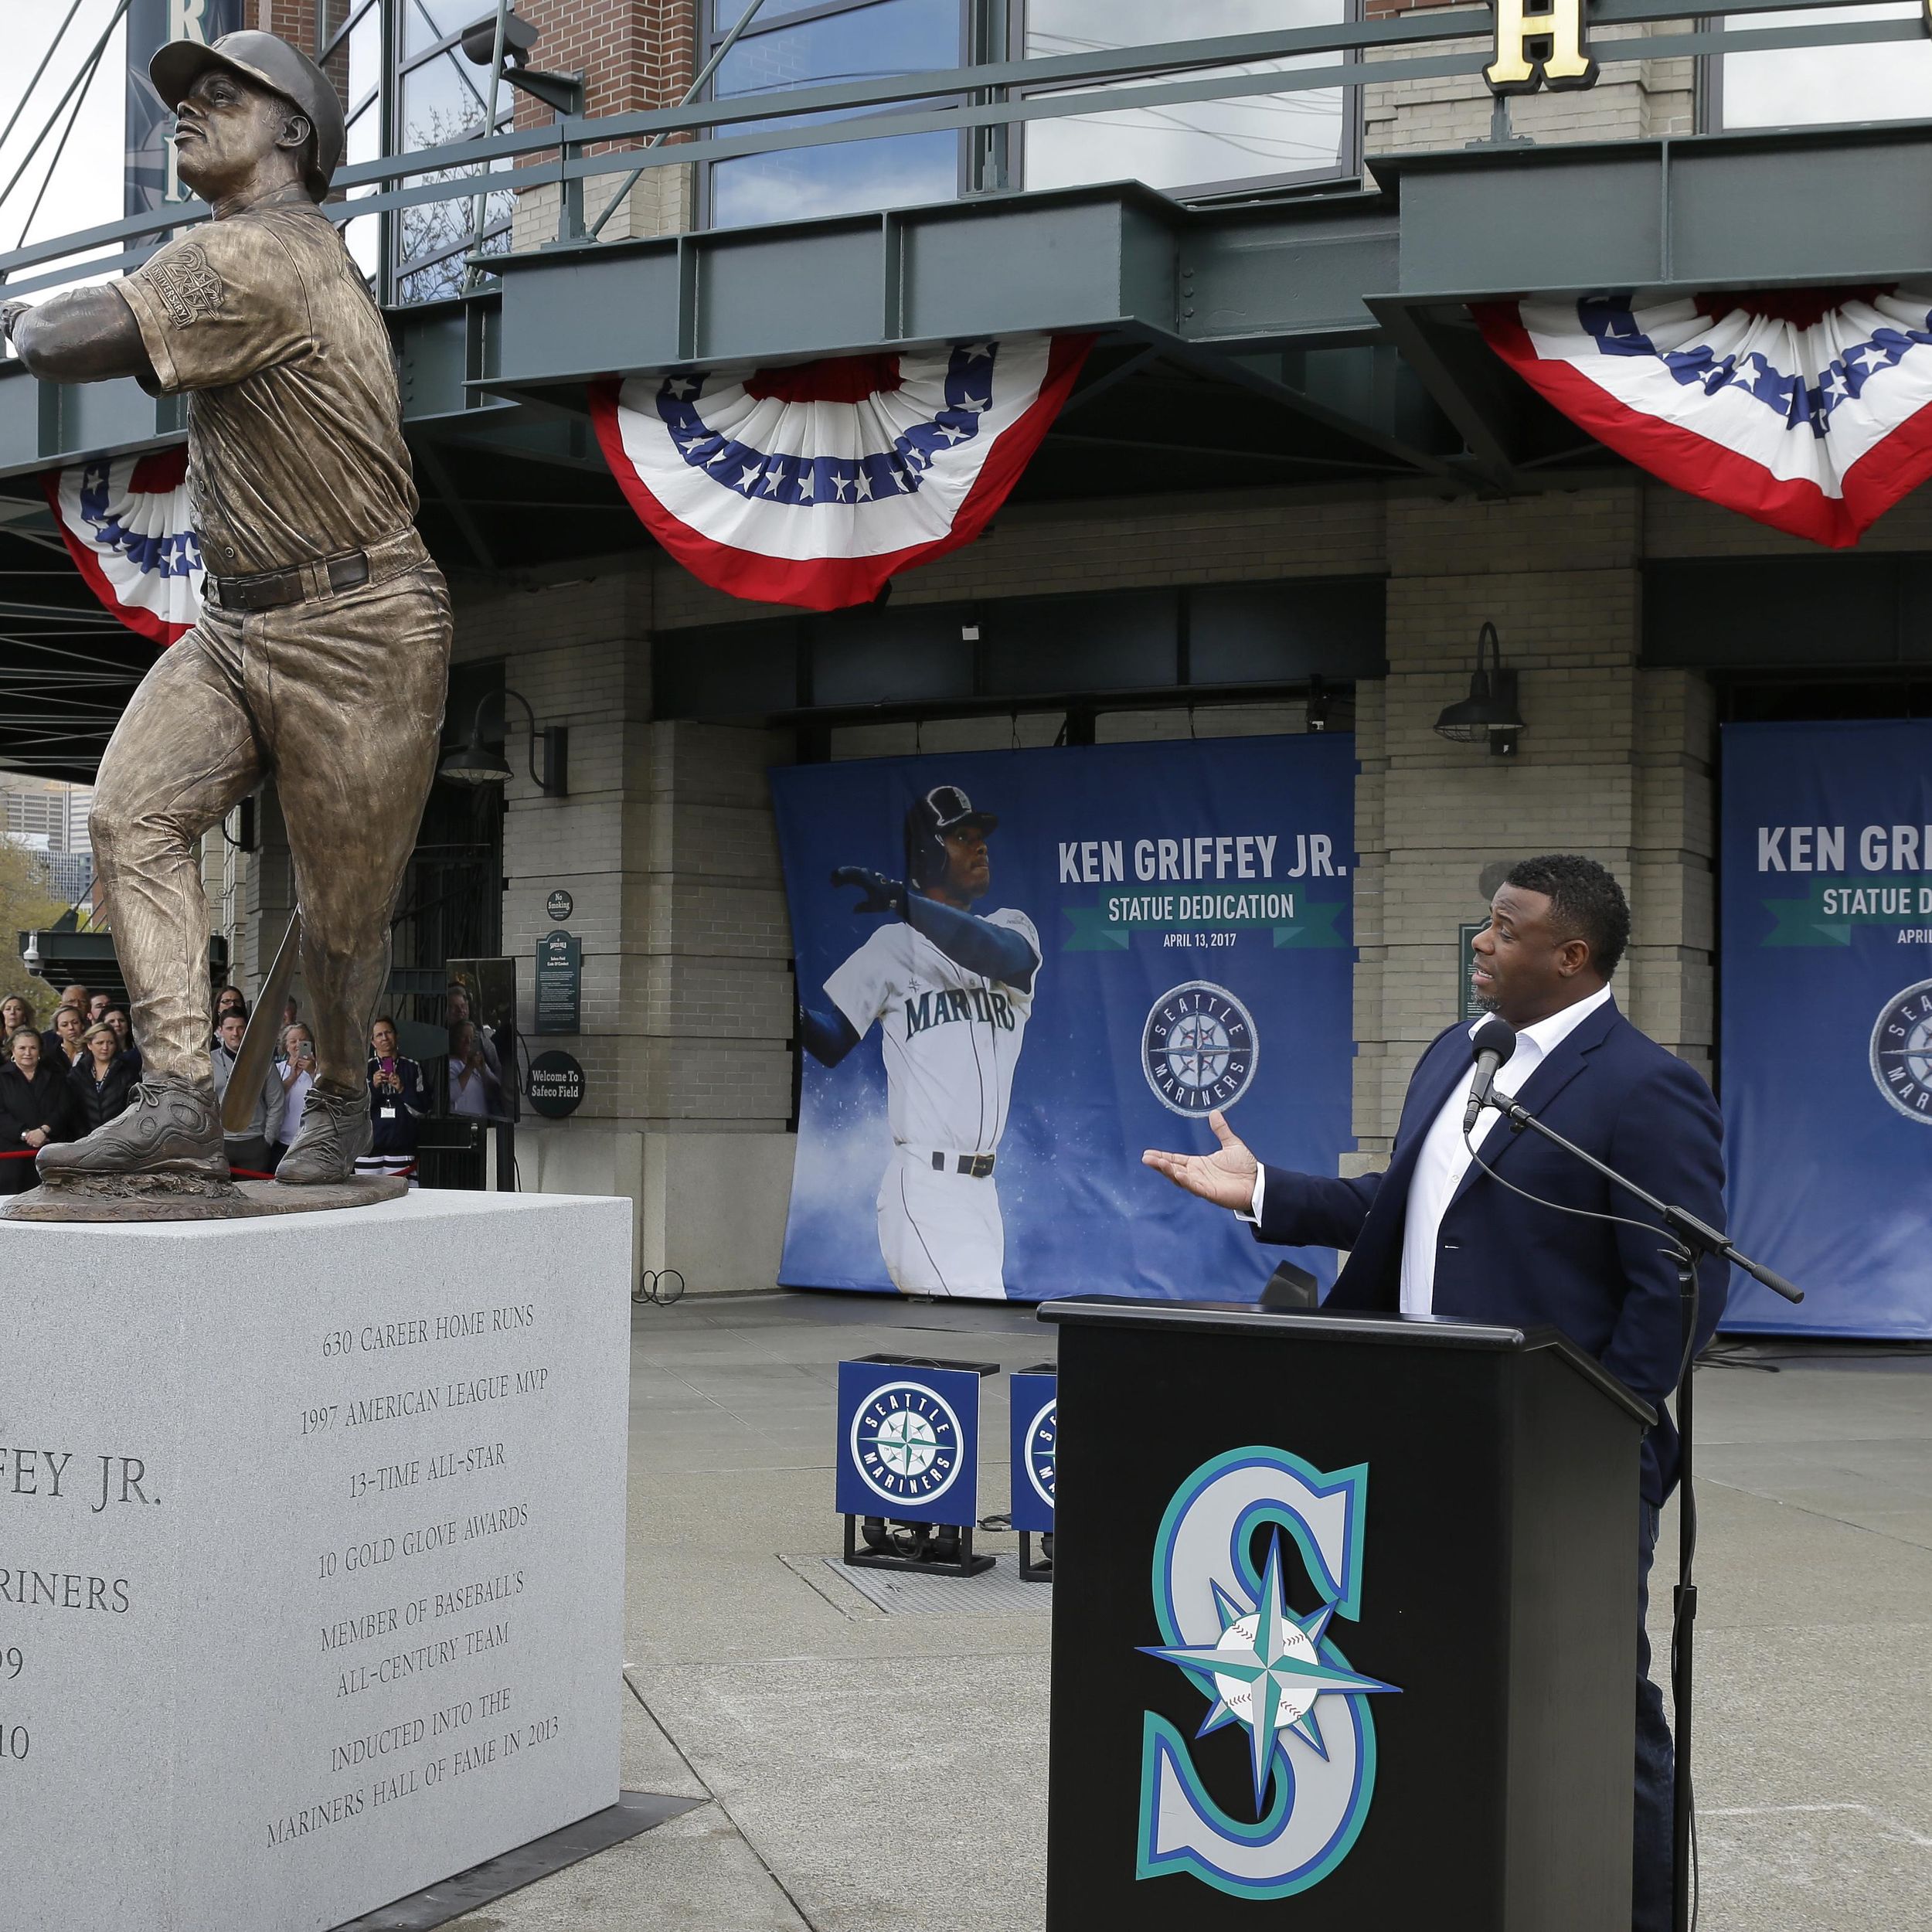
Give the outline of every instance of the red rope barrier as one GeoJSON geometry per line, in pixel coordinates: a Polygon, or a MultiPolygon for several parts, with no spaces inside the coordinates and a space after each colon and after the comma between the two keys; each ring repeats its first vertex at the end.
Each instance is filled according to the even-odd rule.
{"type": "MultiPolygon", "coordinates": [[[[240,1179],[273,1180],[276,1178],[273,1174],[231,1166],[230,1171],[232,1178],[240,1179]]],[[[413,1162],[402,1168],[393,1170],[369,1170],[397,1178],[406,1178],[417,1173],[418,1163],[413,1162]]]]}

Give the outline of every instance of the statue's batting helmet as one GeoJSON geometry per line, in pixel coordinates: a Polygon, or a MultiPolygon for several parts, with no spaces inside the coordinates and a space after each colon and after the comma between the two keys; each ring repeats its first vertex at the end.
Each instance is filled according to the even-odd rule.
{"type": "Polygon", "coordinates": [[[326,75],[300,50],[274,34],[247,29],[223,36],[211,45],[185,39],[162,46],[149,63],[149,74],[159,97],[170,109],[177,108],[200,76],[211,68],[226,69],[287,100],[308,119],[313,131],[312,144],[304,160],[304,183],[312,199],[321,202],[344,154],[345,114],[336,90],[326,75]]]}
{"type": "Polygon", "coordinates": [[[908,885],[925,888],[943,879],[947,862],[944,837],[947,832],[969,826],[990,835],[1000,822],[996,815],[975,811],[967,794],[956,785],[943,784],[934,787],[908,810],[905,825],[906,869],[908,885]]]}

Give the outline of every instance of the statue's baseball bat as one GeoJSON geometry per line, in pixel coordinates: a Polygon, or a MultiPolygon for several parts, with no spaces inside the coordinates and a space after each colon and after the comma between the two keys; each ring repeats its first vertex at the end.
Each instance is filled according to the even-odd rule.
{"type": "Polygon", "coordinates": [[[301,920],[298,908],[292,913],[284,936],[250,1015],[223,1100],[223,1123],[225,1131],[235,1134],[246,1133],[273,1059],[280,1029],[281,1011],[300,951],[301,920]]]}

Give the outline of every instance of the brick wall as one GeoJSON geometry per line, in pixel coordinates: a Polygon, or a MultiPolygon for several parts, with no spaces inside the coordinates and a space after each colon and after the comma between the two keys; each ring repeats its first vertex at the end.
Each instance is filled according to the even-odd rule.
{"type": "Polygon", "coordinates": [[[1638,666],[1644,493],[1634,481],[1585,492],[1495,504],[1408,497],[1389,505],[1388,679],[1358,699],[1357,730],[1363,770],[1358,791],[1356,1131],[1363,1148],[1356,1169],[1381,1164],[1417,1052],[1454,1013],[1460,988],[1458,925],[1481,918],[1498,871],[1515,859],[1549,849],[1580,850],[1610,866],[1632,899],[1634,942],[1614,985],[1631,1018],[1709,1075],[1712,1038],[1712,716],[1708,685],[1696,675],[1638,666]],[[1528,726],[1513,759],[1440,739],[1432,728],[1440,708],[1466,696],[1478,628],[1495,622],[1528,726]]]}
{"type": "Polygon", "coordinates": [[[788,754],[788,741],[774,734],[648,720],[650,573],[634,567],[536,592],[493,590],[458,580],[457,655],[462,660],[502,658],[507,685],[527,698],[541,723],[570,728],[570,795],[546,799],[527,776],[521,709],[512,706],[504,840],[504,948],[519,961],[521,1024],[530,1025],[534,945],[552,926],[544,901],[560,886],[576,901],[568,927],[582,940],[583,1034],[553,1042],[584,1063],[590,1092],[578,1117],[653,1131],[674,1125],[719,1131],[781,1131],[791,1111],[791,943],[765,777],[768,765],[788,754]]]}
{"type": "MultiPolygon", "coordinates": [[[[588,83],[586,112],[594,117],[675,105],[688,89],[697,68],[693,51],[697,20],[696,0],[525,0],[518,12],[539,30],[534,63],[558,72],[583,72],[588,83]]],[[[648,168],[625,196],[624,205],[601,231],[611,240],[681,231],[691,226],[692,169],[681,165],[648,168]]],[[[553,185],[526,191],[519,198],[512,243],[518,250],[539,246],[556,235],[559,190],[553,185]]],[[[591,177],[583,183],[586,223],[597,220],[625,178],[620,174],[591,177]]],[[[520,128],[545,124],[552,111],[527,97],[520,97],[516,124],[520,128]]],[[[612,144],[597,144],[590,152],[611,153],[612,144]]]]}
{"type": "MultiPolygon", "coordinates": [[[[317,17],[317,0],[252,0],[244,9],[244,19],[250,26],[277,34],[311,56],[315,49],[317,17]]],[[[330,19],[338,22],[342,15],[342,0],[334,0],[330,19]]]]}
{"type": "MultiPolygon", "coordinates": [[[[1009,509],[988,539],[898,583],[906,601],[1206,580],[1386,572],[1388,677],[1358,686],[1355,1128],[1362,1146],[1351,1170],[1381,1164],[1417,1053],[1457,1010],[1457,925],[1481,917],[1494,869],[1534,851],[1581,849],[1608,864],[1631,893],[1636,930],[1614,988],[1634,1020],[1708,1073],[1712,1048],[1713,798],[1712,692],[1699,674],[1641,665],[1641,567],[1646,554],[1773,553],[1791,546],[1744,521],[1633,481],[1507,503],[1452,498],[1417,486],[1330,493],[1294,492],[1009,509]],[[1478,627],[1496,623],[1529,726],[1512,760],[1437,737],[1436,713],[1466,693],[1478,627]]],[[[660,557],[529,594],[458,584],[458,656],[498,657],[544,722],[571,725],[572,797],[545,801],[520,774],[509,788],[505,947],[527,963],[554,885],[572,889],[585,952],[586,1034],[564,1044],[592,1071],[591,1100],[557,1135],[609,1129],[642,1134],[642,1250],[649,1266],[703,1263],[713,1286],[769,1280],[787,1183],[793,1000],[788,925],[768,800],[767,767],[791,754],[788,733],[648,719],[650,636],[675,624],[767,616],[769,607],[717,597],[660,557]],[[730,1171],[763,1176],[740,1242],[718,1175],[730,1171]]],[[[844,728],[832,734],[832,755],[845,758],[1050,744],[1060,717],[1030,714],[844,728]]],[[[1096,734],[1108,742],[1302,729],[1299,706],[1226,704],[1100,713],[1096,734]]],[[[1875,541],[1932,544],[1932,510],[1910,504],[1875,541]]]]}

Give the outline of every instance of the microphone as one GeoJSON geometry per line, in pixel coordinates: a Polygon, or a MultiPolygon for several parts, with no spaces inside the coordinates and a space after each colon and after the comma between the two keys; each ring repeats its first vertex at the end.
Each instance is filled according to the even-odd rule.
{"type": "Polygon", "coordinates": [[[1489,1101],[1492,1083],[1499,1068],[1510,1059],[1515,1048],[1517,1036],[1505,1021],[1492,1015],[1483,1021],[1471,1039],[1476,1066],[1462,1123],[1464,1135],[1472,1131],[1482,1107],[1489,1101]]]}

